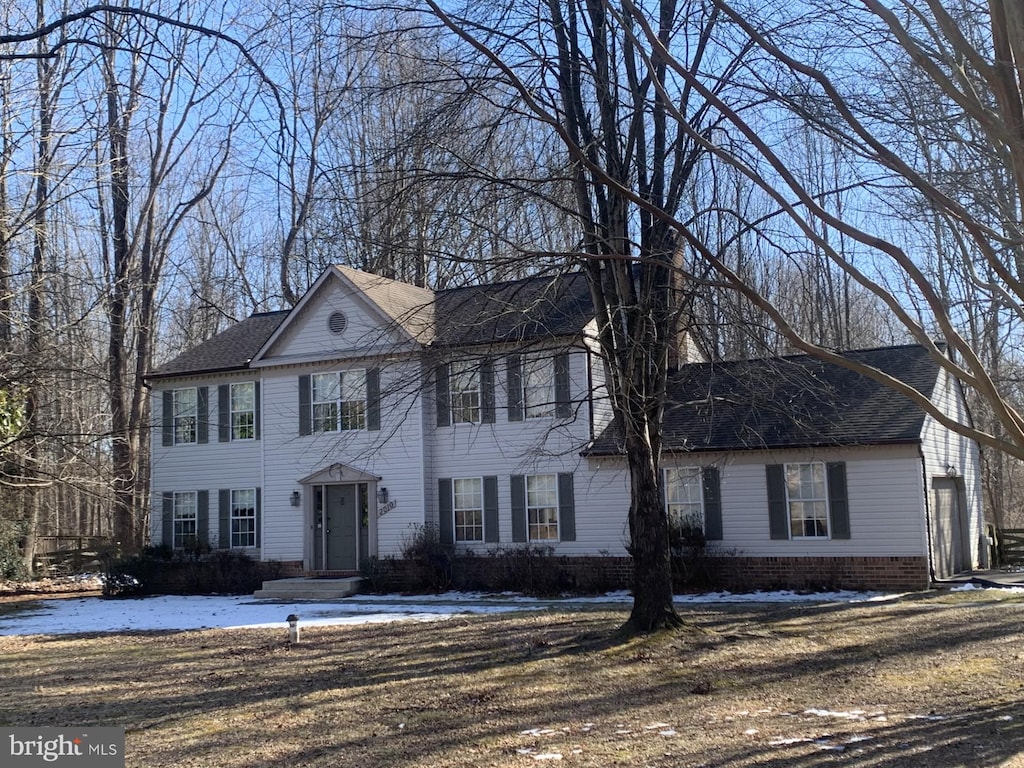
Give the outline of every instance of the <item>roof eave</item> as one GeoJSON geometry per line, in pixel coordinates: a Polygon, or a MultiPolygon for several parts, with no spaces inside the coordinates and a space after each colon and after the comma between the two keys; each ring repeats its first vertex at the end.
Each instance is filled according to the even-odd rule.
{"type": "Polygon", "coordinates": [[[159,380],[175,378],[183,378],[212,375],[233,372],[253,370],[248,362],[244,365],[238,366],[238,365],[213,368],[208,368],[174,372],[168,372],[164,373],[157,371],[143,375],[143,381],[159,380]]]}
{"type": "MultiPolygon", "coordinates": [[[[727,453],[744,453],[762,451],[800,450],[830,448],[836,449],[847,448],[861,448],[877,446],[906,445],[918,445],[922,443],[922,437],[899,438],[864,441],[852,441],[830,442],[823,441],[786,444],[772,444],[733,446],[703,446],[688,448],[682,448],[667,446],[663,448],[663,453],[668,454],[727,453]]],[[[623,456],[627,455],[624,449],[585,449],[581,450],[579,455],[594,458],[623,456]]]]}

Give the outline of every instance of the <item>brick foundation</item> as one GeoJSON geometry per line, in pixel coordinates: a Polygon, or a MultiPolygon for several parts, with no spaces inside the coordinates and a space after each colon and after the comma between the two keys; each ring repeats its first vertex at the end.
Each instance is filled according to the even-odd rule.
{"type": "MultiPolygon", "coordinates": [[[[927,589],[931,583],[925,557],[894,556],[890,557],[708,557],[683,569],[675,567],[676,590],[723,589],[736,592],[779,589],[816,590],[850,589],[855,590],[912,591],[927,589]]],[[[443,570],[443,579],[454,589],[514,591],[536,594],[554,594],[562,592],[594,593],[632,588],[632,561],[624,557],[565,557],[510,550],[498,555],[456,557],[443,570]]],[[[425,573],[423,565],[405,560],[385,560],[375,577],[367,580],[366,588],[381,591],[414,591],[433,586],[424,582],[442,572],[425,573]]]]}
{"type": "Polygon", "coordinates": [[[886,557],[745,557],[711,558],[714,581],[725,589],[736,591],[759,589],[836,589],[902,591],[924,590],[931,586],[927,558],[906,556],[886,557]]]}

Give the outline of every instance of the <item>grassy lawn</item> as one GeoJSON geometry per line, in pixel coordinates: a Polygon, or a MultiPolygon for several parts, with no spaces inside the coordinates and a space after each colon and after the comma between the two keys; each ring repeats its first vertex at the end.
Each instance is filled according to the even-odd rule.
{"type": "Polygon", "coordinates": [[[555,762],[584,766],[1024,766],[1024,600],[1009,593],[928,594],[872,605],[718,606],[686,611],[687,631],[617,642],[612,635],[626,614],[610,611],[506,615],[434,622],[303,629],[303,643],[289,647],[284,629],[0,638],[0,725],[124,725],[127,729],[127,765],[142,768],[169,766],[247,767],[258,766],[525,766],[555,762]]]}

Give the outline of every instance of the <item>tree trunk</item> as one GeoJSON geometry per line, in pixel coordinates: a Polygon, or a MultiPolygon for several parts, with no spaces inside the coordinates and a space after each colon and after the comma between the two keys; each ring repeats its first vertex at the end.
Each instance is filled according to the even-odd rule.
{"type": "Polygon", "coordinates": [[[123,546],[130,547],[135,539],[134,520],[134,493],[135,475],[131,449],[128,396],[126,392],[128,372],[126,353],[129,337],[127,318],[130,288],[130,266],[132,255],[128,231],[130,193],[126,115],[122,115],[118,99],[118,88],[113,61],[114,51],[112,47],[107,53],[107,123],[109,148],[111,203],[111,251],[113,262],[110,271],[107,307],[108,331],[108,382],[111,417],[111,447],[113,515],[112,535],[123,546]]]}
{"type": "Polygon", "coordinates": [[[649,446],[638,439],[627,441],[627,457],[631,481],[631,504],[629,512],[630,546],[634,569],[633,586],[634,601],[630,617],[623,629],[626,633],[643,633],[682,626],[683,622],[674,608],[673,597],[668,518],[663,502],[659,478],[660,473],[649,446]]]}

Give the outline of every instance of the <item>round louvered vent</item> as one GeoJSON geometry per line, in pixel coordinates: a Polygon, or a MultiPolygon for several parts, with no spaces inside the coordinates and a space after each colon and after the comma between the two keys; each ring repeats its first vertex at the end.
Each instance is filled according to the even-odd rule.
{"type": "Polygon", "coordinates": [[[347,317],[342,311],[335,311],[328,317],[328,326],[331,333],[340,335],[344,332],[347,326],[347,317]]]}

